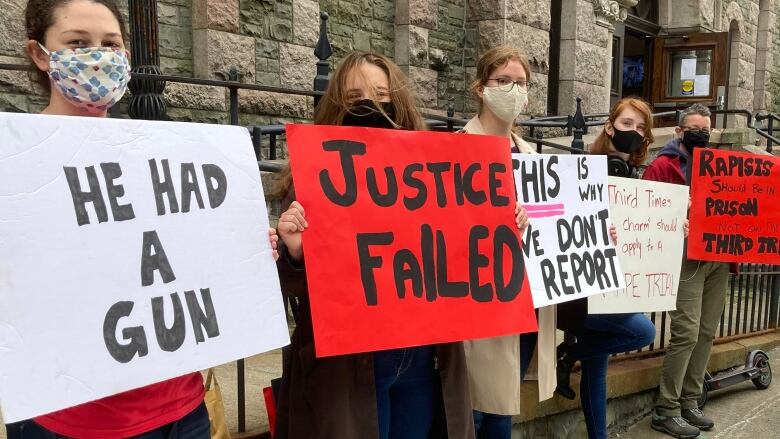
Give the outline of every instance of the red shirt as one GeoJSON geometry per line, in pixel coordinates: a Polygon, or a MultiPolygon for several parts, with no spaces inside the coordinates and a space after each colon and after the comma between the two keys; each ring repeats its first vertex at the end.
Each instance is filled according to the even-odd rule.
{"type": "Polygon", "coordinates": [[[131,437],[145,433],[182,418],[203,403],[204,393],[203,380],[200,372],[187,375],[122,393],[36,418],[34,420],[43,427],[58,434],[81,439],[111,439],[131,437]]]}
{"type": "Polygon", "coordinates": [[[685,185],[685,177],[682,172],[680,158],[679,156],[660,155],[645,169],[642,179],[645,180],[663,182],[681,185],[685,185]]]}

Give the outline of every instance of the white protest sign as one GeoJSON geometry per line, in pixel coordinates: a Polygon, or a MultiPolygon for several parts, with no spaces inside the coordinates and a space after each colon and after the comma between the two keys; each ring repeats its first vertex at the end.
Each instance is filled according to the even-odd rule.
{"type": "Polygon", "coordinates": [[[0,330],[0,401],[5,422],[19,421],[281,347],[289,342],[277,271],[268,238],[268,221],[260,177],[248,134],[244,128],[213,125],[0,113],[0,330]]]}
{"type": "Polygon", "coordinates": [[[536,308],[624,288],[624,279],[615,248],[609,235],[610,219],[607,198],[607,156],[587,155],[543,155],[513,154],[513,160],[519,161],[515,174],[518,199],[528,212],[530,223],[524,238],[524,250],[526,257],[526,268],[534,302],[536,308]]]}
{"type": "Polygon", "coordinates": [[[684,242],[683,224],[686,218],[688,199],[688,186],[615,177],[609,177],[608,193],[612,220],[616,227],[618,238],[618,256],[624,272],[626,288],[614,292],[589,297],[588,312],[598,314],[664,311],[675,310],[684,242]]]}

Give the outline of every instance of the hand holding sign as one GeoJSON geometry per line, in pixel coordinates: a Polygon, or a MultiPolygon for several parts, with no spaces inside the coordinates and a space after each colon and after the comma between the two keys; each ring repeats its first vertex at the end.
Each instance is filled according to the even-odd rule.
{"type": "Polygon", "coordinates": [[[303,255],[302,234],[309,225],[305,218],[305,212],[299,201],[293,201],[288,209],[280,216],[277,228],[281,237],[287,248],[289,256],[295,260],[301,260],[303,255]]]}
{"type": "Polygon", "coordinates": [[[269,239],[271,246],[272,250],[272,254],[275,261],[279,259],[278,246],[278,235],[276,229],[269,227],[268,234],[269,232],[269,239]]]}
{"type": "Polygon", "coordinates": [[[529,218],[526,209],[522,206],[520,202],[516,202],[515,212],[516,218],[516,223],[520,233],[522,236],[525,232],[529,224],[529,218]]]}

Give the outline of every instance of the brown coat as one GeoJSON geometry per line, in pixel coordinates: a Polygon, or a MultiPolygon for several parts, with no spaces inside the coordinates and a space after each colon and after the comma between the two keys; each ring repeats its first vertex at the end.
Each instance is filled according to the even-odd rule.
{"type": "MultiPolygon", "coordinates": [[[[284,246],[280,244],[279,272],[282,289],[285,293],[299,299],[299,312],[297,325],[283,359],[283,377],[278,402],[275,439],[379,439],[374,376],[373,354],[367,353],[321,358],[315,358],[314,341],[305,269],[291,261],[284,246]]],[[[444,407],[439,409],[434,429],[429,438],[474,439],[474,428],[467,379],[463,343],[437,344],[436,351],[437,363],[443,391],[444,407]]]]}

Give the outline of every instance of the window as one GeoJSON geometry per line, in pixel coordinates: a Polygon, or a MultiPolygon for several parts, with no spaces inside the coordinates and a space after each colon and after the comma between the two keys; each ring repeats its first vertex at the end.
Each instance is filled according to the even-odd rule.
{"type": "Polygon", "coordinates": [[[685,35],[659,37],[654,40],[652,61],[653,67],[652,102],[655,107],[683,107],[695,102],[701,102],[707,105],[716,105],[719,90],[724,90],[726,85],[727,71],[729,65],[728,52],[729,32],[721,33],[697,33],[685,35]]]}
{"type": "Polygon", "coordinates": [[[667,66],[669,66],[666,96],[672,98],[697,97],[711,97],[712,57],[712,49],[705,50],[679,50],[667,52],[668,59],[667,66]]]}

